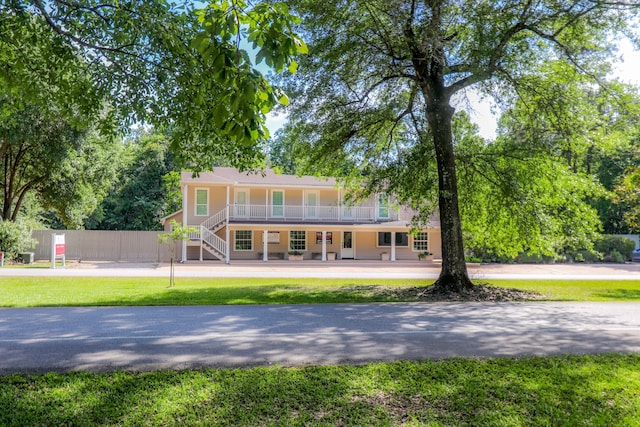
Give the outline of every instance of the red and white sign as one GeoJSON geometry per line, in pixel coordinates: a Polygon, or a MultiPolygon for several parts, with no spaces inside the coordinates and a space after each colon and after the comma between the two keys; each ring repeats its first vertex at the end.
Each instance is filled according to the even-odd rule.
{"type": "Polygon", "coordinates": [[[58,256],[65,255],[65,235],[63,234],[58,234],[56,235],[55,236],[55,255],[58,256]]]}
{"type": "Polygon", "coordinates": [[[64,269],[66,262],[66,255],[65,234],[58,234],[52,233],[51,244],[51,268],[54,269],[56,268],[56,259],[62,259],[62,266],[64,269]]]}

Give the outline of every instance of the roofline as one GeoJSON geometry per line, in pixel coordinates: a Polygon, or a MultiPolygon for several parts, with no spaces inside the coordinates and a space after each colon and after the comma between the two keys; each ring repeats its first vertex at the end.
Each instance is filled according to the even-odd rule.
{"type": "Polygon", "coordinates": [[[164,224],[166,221],[168,219],[180,213],[182,213],[183,209],[180,209],[160,219],[160,223],[164,225],[164,224]]]}

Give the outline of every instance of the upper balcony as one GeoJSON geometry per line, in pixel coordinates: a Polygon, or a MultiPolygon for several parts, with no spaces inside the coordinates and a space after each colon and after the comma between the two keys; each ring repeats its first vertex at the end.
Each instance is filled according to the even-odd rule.
{"type": "Polygon", "coordinates": [[[374,207],[370,206],[323,206],[295,205],[283,204],[279,205],[231,204],[230,209],[230,219],[234,221],[288,222],[292,221],[301,222],[334,222],[357,223],[370,223],[394,221],[399,219],[396,211],[385,206],[374,207]]]}

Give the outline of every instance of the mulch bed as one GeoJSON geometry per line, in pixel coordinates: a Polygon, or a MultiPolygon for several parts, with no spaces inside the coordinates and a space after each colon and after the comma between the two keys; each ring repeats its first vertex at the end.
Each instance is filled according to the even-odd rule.
{"type": "Polygon", "coordinates": [[[433,286],[421,287],[400,288],[376,285],[369,285],[348,287],[351,290],[356,290],[361,291],[369,296],[377,296],[392,299],[407,301],[442,302],[513,302],[542,300],[548,297],[542,294],[514,289],[502,288],[480,284],[475,284],[473,288],[459,293],[443,293],[436,291],[433,286]]]}

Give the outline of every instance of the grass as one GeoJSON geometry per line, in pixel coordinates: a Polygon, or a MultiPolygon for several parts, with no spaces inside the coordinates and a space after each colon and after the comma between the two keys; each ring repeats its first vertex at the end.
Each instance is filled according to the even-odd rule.
{"type": "Polygon", "coordinates": [[[359,366],[284,368],[280,367],[228,370],[164,371],[145,373],[120,372],[103,374],[82,373],[0,377],[0,424],[7,426],[40,425],[119,425],[262,426],[324,425],[329,426],[443,426],[447,425],[466,426],[587,426],[640,425],[640,355],[602,355],[598,356],[563,356],[544,358],[537,357],[518,359],[451,359],[436,361],[381,363],[359,366]]]}
{"type": "Polygon", "coordinates": [[[640,301],[640,280],[521,280],[492,280],[488,281],[491,285],[502,287],[513,288],[530,291],[546,295],[548,300],[561,301],[591,301],[595,302],[634,301],[640,301]]]}
{"type": "MultiPolygon", "coordinates": [[[[272,367],[241,369],[142,372],[84,373],[0,376],[0,426],[47,425],[169,426],[176,425],[293,426],[297,425],[376,426],[537,426],[612,425],[640,426],[640,355],[569,356],[487,359],[450,359],[433,361],[378,363],[359,366],[323,366],[294,368],[272,367]]],[[[432,281],[408,280],[239,279],[180,278],[176,288],[166,289],[168,280],[153,278],[2,277],[0,281],[0,304],[7,307],[115,305],[169,305],[369,302],[395,300],[378,289],[428,286],[432,281]]],[[[640,281],[577,281],[495,280],[491,285],[535,291],[547,295],[549,300],[582,301],[640,301],[640,281]]]]}
{"type": "MultiPolygon", "coordinates": [[[[431,285],[431,280],[397,280],[307,279],[185,278],[179,278],[175,288],[167,288],[168,280],[153,278],[108,277],[104,278],[60,277],[2,277],[0,281],[0,307],[68,306],[201,305],[256,304],[354,303],[412,301],[400,293],[386,292],[391,289],[431,285]]],[[[640,280],[609,281],[605,280],[574,281],[566,280],[493,280],[488,283],[495,286],[533,291],[546,295],[548,300],[565,301],[640,301],[640,280]]]]}

